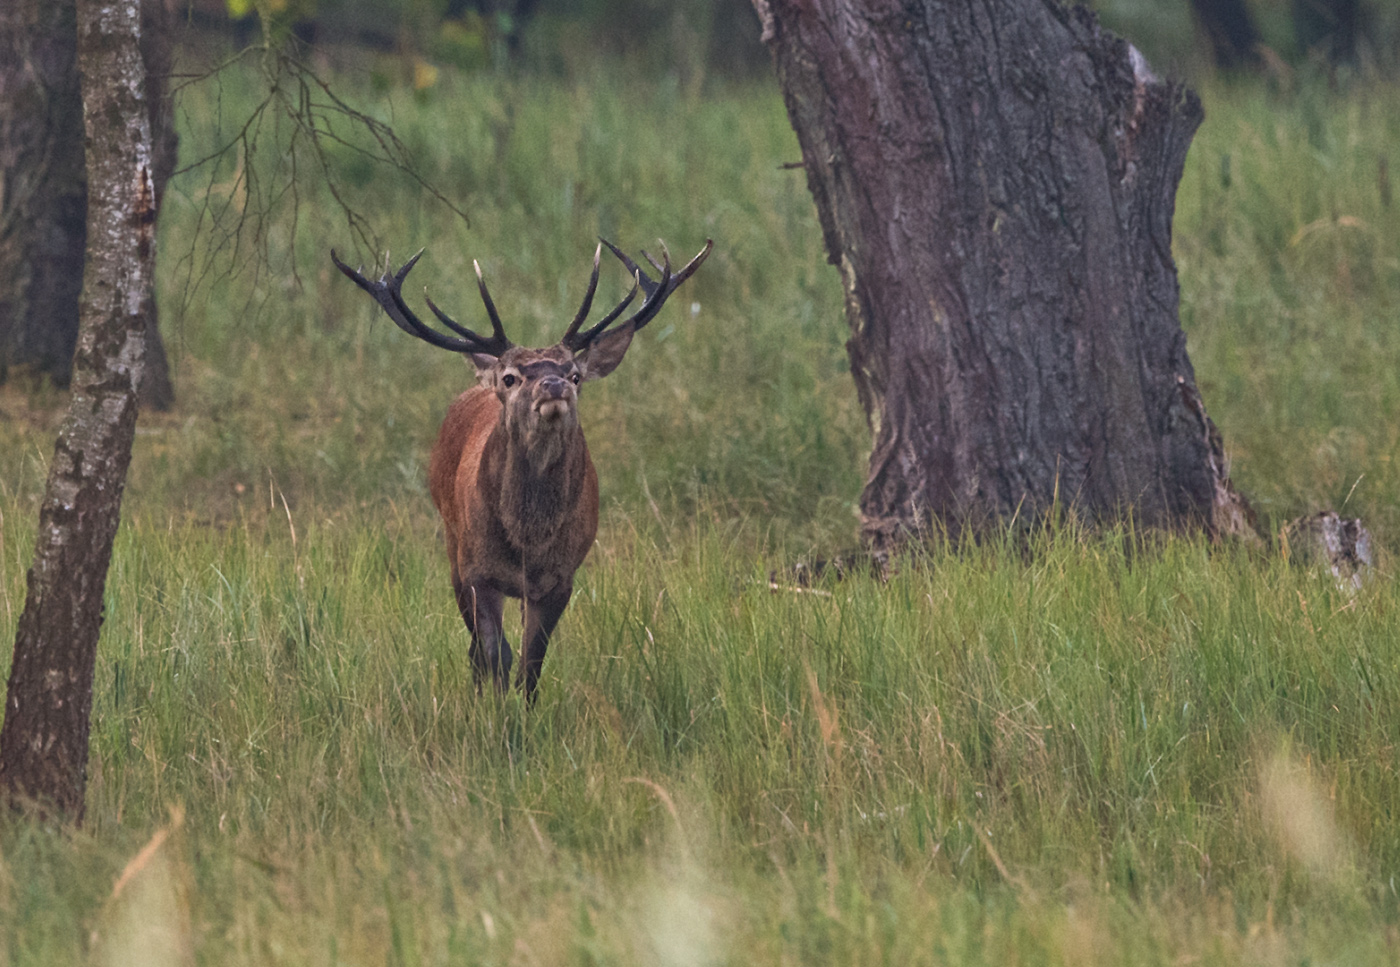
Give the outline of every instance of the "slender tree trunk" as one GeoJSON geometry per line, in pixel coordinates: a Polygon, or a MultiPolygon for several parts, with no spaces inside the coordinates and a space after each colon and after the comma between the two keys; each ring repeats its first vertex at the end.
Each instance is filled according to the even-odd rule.
{"type": "MultiPolygon", "coordinates": [[[[151,125],[152,153],[151,170],[157,216],[163,203],[166,185],[177,164],[178,139],[169,82],[173,71],[174,37],[172,12],[166,0],[141,0],[141,52],[146,73],[146,100],[151,125]]],[[[147,319],[146,334],[145,369],[140,383],[139,400],[142,408],[166,412],[174,406],[175,396],[167,356],[160,333],[159,316],[152,286],[148,293],[149,303],[144,311],[147,319]]]]}
{"type": "Polygon", "coordinates": [[[956,535],[1007,519],[1034,520],[1058,505],[1100,520],[1130,515],[1142,525],[1248,531],[1247,510],[1229,489],[1218,436],[1201,404],[1177,315],[1177,280],[1170,249],[1174,194],[1202,107],[1190,90],[1158,80],[1131,46],[1101,29],[1090,12],[1049,0],[755,0],[803,154],[829,257],[844,277],[853,376],[876,436],[861,504],[864,538],[878,551],[933,529],[956,535]]]}
{"type": "Polygon", "coordinates": [[[6,0],[0,4],[0,381],[20,370],[48,374],[58,385],[68,385],[77,326],[77,308],[83,269],[86,198],[83,153],[81,97],[76,59],[76,15],[72,3],[46,0],[6,0]]]}
{"type": "MultiPolygon", "coordinates": [[[[78,330],[86,225],[86,176],[84,167],[82,105],[76,56],[76,14],[73,0],[5,0],[0,5],[0,382],[18,372],[46,375],[62,388],[69,385],[78,330]]],[[[176,136],[168,91],[172,57],[171,18],[165,0],[142,0],[143,42],[155,151],[153,172],[158,203],[175,162],[176,136]]],[[[148,369],[142,388],[142,404],[153,409],[169,409],[175,399],[157,324],[148,327],[148,369]]]]}
{"type": "Polygon", "coordinates": [[[78,7],[78,53],[83,89],[89,194],[87,263],[84,277],[81,322],[69,409],[60,431],[41,508],[36,555],[28,576],[27,601],[19,622],[0,738],[0,790],[13,801],[34,801],[80,821],[84,802],[93,674],[106,579],[135,426],[138,387],[142,374],[155,250],[151,136],[137,6],[122,0],[80,0],[78,7]]]}

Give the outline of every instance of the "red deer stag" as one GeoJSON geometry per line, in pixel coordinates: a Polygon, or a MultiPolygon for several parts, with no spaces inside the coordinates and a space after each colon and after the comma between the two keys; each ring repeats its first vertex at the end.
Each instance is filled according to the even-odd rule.
{"type": "Polygon", "coordinates": [[[660,277],[655,280],[605,239],[595,252],[592,273],[581,307],[556,346],[538,349],[514,346],[508,339],[477,264],[478,285],[493,331],[488,339],[460,325],[427,299],[428,306],[455,337],[425,325],[405,303],[400,286],[423,252],[419,252],[395,273],[373,282],[332,255],[337,268],[372,296],[399,328],[432,345],[464,354],[475,364],[479,383],[459,396],[450,407],[431,455],[429,474],[431,496],[443,519],[455,597],[471,637],[470,655],[477,683],[489,676],[501,690],[508,684],[513,654],[502,629],[504,596],[522,599],[524,652],[518,679],[528,700],[533,698],[551,633],[572,596],[573,576],[594,543],[598,521],[598,481],[576,413],[579,384],[609,375],[621,361],[636,331],[654,318],[670,295],[699,268],[711,250],[712,241],[680,271],[673,273],[664,245],[662,264],[642,253],[660,277]],[[635,280],[629,294],[599,322],[584,330],[597,286],[603,244],[615,254],[635,280]],[[622,323],[612,325],[634,300],[639,287],[646,295],[640,308],[622,323]]]}

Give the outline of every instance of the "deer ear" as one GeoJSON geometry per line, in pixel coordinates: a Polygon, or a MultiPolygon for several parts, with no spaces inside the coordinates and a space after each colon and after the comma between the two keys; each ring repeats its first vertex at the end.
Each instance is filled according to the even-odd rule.
{"type": "Polygon", "coordinates": [[[495,368],[498,361],[497,357],[488,354],[467,352],[463,354],[475,368],[478,379],[484,385],[489,387],[493,385],[492,372],[495,368]]]}
{"type": "Polygon", "coordinates": [[[586,348],[575,355],[575,361],[582,371],[582,377],[584,381],[599,379],[608,375],[619,365],[631,343],[635,330],[633,325],[628,323],[597,338],[586,348]]]}

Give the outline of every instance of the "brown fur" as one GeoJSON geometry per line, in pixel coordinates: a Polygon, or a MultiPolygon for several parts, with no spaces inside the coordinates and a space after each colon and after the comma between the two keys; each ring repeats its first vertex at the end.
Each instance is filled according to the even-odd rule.
{"type": "Polygon", "coordinates": [[[570,582],[596,537],[599,503],[597,478],[581,428],[574,428],[572,445],[554,476],[532,473],[520,450],[512,455],[502,418],[503,408],[495,393],[480,385],[461,394],[449,409],[430,459],[429,479],[432,498],[443,519],[454,579],[490,583],[508,596],[526,599],[570,582]]]}

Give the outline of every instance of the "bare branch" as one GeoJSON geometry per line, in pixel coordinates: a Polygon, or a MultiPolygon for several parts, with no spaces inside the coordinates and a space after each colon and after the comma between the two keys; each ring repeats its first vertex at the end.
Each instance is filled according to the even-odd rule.
{"type": "MultiPolygon", "coordinates": [[[[205,71],[185,75],[175,90],[189,97],[203,85],[221,84],[224,72],[256,58],[266,91],[229,136],[221,137],[216,148],[174,171],[171,187],[194,208],[194,236],[176,264],[183,279],[182,302],[188,307],[200,290],[216,276],[251,272],[254,284],[273,268],[271,228],[283,219],[290,221],[291,237],[295,238],[305,191],[301,181],[310,171],[316,172],[360,249],[373,250],[383,248],[366,216],[355,207],[350,187],[331,154],[337,152],[401,173],[467,223],[468,215],[422,175],[408,148],[388,124],[352,106],[290,46],[265,44],[250,47],[205,71]]],[[[215,124],[222,128],[223,102],[220,88],[215,124]]],[[[293,281],[302,284],[293,264],[293,281]]]]}

